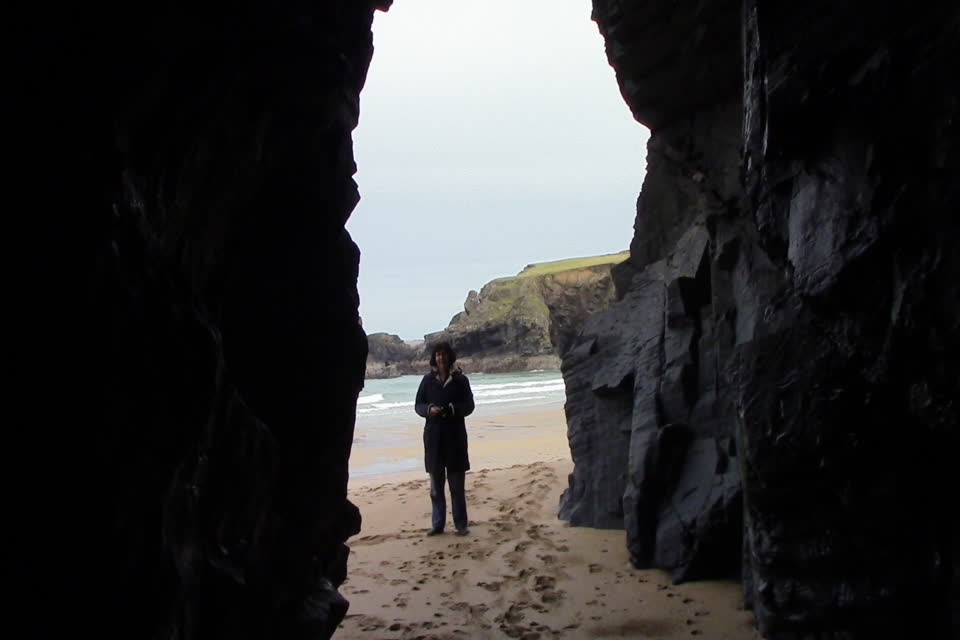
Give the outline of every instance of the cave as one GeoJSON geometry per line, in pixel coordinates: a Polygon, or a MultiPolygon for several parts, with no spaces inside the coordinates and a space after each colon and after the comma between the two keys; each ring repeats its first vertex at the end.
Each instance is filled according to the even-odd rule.
{"type": "MultiPolygon", "coordinates": [[[[103,638],[328,638],[349,606],[337,589],[347,573],[345,540],[361,529],[360,512],[345,498],[356,398],[363,383],[366,344],[357,313],[358,250],[343,227],[359,198],[351,140],[372,49],[371,22],[392,0],[330,0],[320,3],[30,5],[12,13],[10,163],[6,190],[9,402],[5,495],[11,628],[36,639],[83,632],[103,638]]],[[[907,8],[895,2],[655,1],[593,0],[593,10],[624,98],[637,120],[651,128],[648,170],[638,202],[631,256],[616,273],[618,303],[589,320],[564,361],[575,468],[560,513],[577,525],[625,527],[633,563],[667,569],[677,581],[736,574],[765,638],[957,638],[960,627],[957,509],[960,376],[960,101],[954,65],[960,54],[960,8],[943,0],[907,8]],[[620,406],[615,424],[592,419],[597,405],[620,406]],[[600,432],[609,447],[579,448],[600,432]]]]}

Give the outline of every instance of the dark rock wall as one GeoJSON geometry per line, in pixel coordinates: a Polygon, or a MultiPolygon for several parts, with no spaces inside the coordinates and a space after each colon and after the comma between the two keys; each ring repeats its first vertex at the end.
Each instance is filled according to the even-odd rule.
{"type": "Polygon", "coordinates": [[[5,567],[19,633],[44,638],[78,634],[109,638],[329,638],[347,605],[335,588],[345,578],[346,538],[359,529],[359,513],[345,498],[356,394],[362,385],[366,341],[358,323],[356,283],[358,250],[342,227],[357,200],[350,134],[358,119],[358,98],[372,51],[370,29],[374,2],[352,1],[176,7],[156,4],[104,5],[67,10],[41,6],[13,14],[15,65],[7,77],[14,108],[8,153],[16,162],[4,195],[11,222],[5,272],[13,326],[8,333],[5,361],[15,376],[5,410],[17,420],[8,424],[5,494],[8,561],[5,567]]]}
{"type": "Polygon", "coordinates": [[[733,349],[733,294],[715,263],[714,220],[737,216],[739,200],[738,157],[739,101],[733,95],[724,104],[653,131],[649,144],[648,172],[638,204],[637,229],[661,230],[654,240],[634,241],[630,260],[615,268],[620,299],[606,311],[589,318],[574,348],[562,360],[567,388],[568,431],[575,468],[561,503],[561,516],[576,524],[606,527],[626,527],[631,558],[637,566],[657,566],[672,570],[677,581],[712,575],[736,575],[739,557],[723,544],[739,545],[741,500],[729,384],[720,374],[720,363],[733,349]],[[671,221],[665,230],[658,221],[671,221]]]}
{"type": "Polygon", "coordinates": [[[638,119],[652,127],[648,173],[640,196],[630,260],[615,270],[619,302],[588,320],[580,340],[563,361],[571,449],[576,465],[560,510],[574,524],[624,528],[634,564],[669,569],[677,580],[740,573],[763,634],[772,638],[957,637],[958,624],[956,507],[960,329],[958,191],[958,84],[950,68],[957,58],[960,15],[954,3],[930,3],[909,12],[892,3],[629,3],[595,0],[593,9],[625,98],[638,119]]]}
{"type": "Polygon", "coordinates": [[[746,193],[759,243],[784,276],[783,296],[771,300],[759,325],[764,337],[737,346],[739,436],[743,447],[751,598],[764,631],[773,636],[826,628],[839,637],[950,637],[951,557],[956,553],[957,451],[960,386],[960,262],[955,248],[960,240],[958,80],[953,68],[960,52],[960,13],[954,3],[930,3],[907,14],[890,3],[870,6],[749,2],[745,4],[744,172],[746,193]]]}

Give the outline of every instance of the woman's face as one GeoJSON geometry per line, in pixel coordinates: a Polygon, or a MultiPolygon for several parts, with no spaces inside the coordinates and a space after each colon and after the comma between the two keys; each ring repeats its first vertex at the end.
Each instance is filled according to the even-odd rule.
{"type": "Polygon", "coordinates": [[[449,368],[449,364],[447,360],[447,355],[445,351],[439,351],[434,354],[435,360],[438,370],[446,372],[449,368]]]}

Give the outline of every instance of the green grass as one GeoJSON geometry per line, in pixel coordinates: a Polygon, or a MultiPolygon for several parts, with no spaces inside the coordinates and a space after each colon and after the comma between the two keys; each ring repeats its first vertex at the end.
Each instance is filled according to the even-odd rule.
{"type": "Polygon", "coordinates": [[[624,261],[630,256],[629,251],[624,251],[619,253],[567,259],[555,261],[531,264],[526,266],[516,277],[524,277],[537,276],[560,272],[568,270],[607,264],[616,264],[624,261]]]}

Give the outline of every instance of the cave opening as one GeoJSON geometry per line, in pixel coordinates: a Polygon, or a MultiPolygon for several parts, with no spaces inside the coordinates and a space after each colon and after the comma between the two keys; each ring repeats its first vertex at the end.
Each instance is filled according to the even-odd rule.
{"type": "Polygon", "coordinates": [[[644,176],[647,130],[633,119],[621,96],[587,0],[556,5],[542,0],[518,4],[505,1],[444,3],[437,0],[394,3],[387,12],[376,13],[373,28],[374,53],[361,97],[360,118],[353,137],[361,199],[346,226],[362,251],[359,284],[361,315],[367,333],[386,332],[411,341],[443,329],[453,315],[463,310],[467,293],[498,277],[516,275],[526,264],[621,252],[629,246],[636,196],[644,176]]]}
{"type": "MultiPolygon", "coordinates": [[[[148,3],[66,7],[31,5],[14,14],[10,158],[9,309],[5,494],[11,626],[45,639],[94,629],[102,638],[326,638],[335,632],[348,604],[337,589],[347,576],[347,540],[360,532],[360,514],[347,498],[348,461],[366,344],[357,313],[357,248],[343,229],[358,198],[351,138],[371,50],[372,13],[390,0],[176,6],[148,3]]],[[[623,96],[635,118],[651,126],[650,156],[627,267],[616,278],[618,303],[587,325],[570,350],[571,445],[579,458],[562,503],[572,524],[623,515],[628,544],[602,547],[604,532],[575,527],[616,562],[568,577],[579,585],[608,574],[628,619],[613,621],[609,610],[567,633],[664,635],[702,608],[687,586],[626,580],[628,564],[667,567],[681,583],[740,562],[745,597],[764,637],[956,637],[960,627],[956,511],[958,411],[958,136],[956,2],[935,2],[904,9],[895,3],[679,2],[592,1],[623,96]],[[663,595],[665,616],[651,616],[633,600],[644,584],[663,595]],[[623,396],[603,414],[603,389],[623,396]]],[[[568,536],[499,519],[489,538],[503,542],[512,526],[542,546],[504,545],[505,563],[532,550],[535,566],[512,567],[528,584],[526,596],[483,611],[505,593],[502,581],[460,574],[491,601],[472,606],[449,592],[431,603],[468,622],[486,614],[509,635],[548,636],[532,605],[572,612],[556,570],[568,536]]],[[[549,480],[543,467],[503,488],[533,507],[557,504],[554,496],[536,493],[549,480]]],[[[391,620],[359,620],[374,637],[411,634],[391,620]]],[[[445,581],[464,567],[413,564],[445,581]]],[[[387,584],[383,611],[404,609],[387,584]]],[[[445,635],[439,617],[414,633],[445,635]]],[[[453,541],[448,557],[477,551],[453,541]]],[[[377,579],[377,565],[351,568],[377,579]]],[[[587,594],[594,607],[613,602],[587,594]]]]}
{"type": "MultiPolygon", "coordinates": [[[[389,415],[400,425],[417,419],[411,407],[419,376],[429,370],[424,343],[446,338],[456,346],[464,372],[496,374],[538,372],[525,378],[489,380],[478,390],[478,412],[497,415],[512,412],[511,397],[530,406],[532,388],[562,399],[560,356],[572,343],[588,313],[606,305],[615,294],[608,266],[626,258],[637,192],[643,179],[648,130],[633,118],[623,100],[587,0],[556,7],[542,0],[517,6],[507,1],[446,3],[434,0],[393,4],[389,11],[375,14],[373,34],[374,53],[361,97],[360,117],[353,135],[360,200],[346,226],[361,250],[358,286],[361,322],[368,336],[367,385],[358,402],[357,441],[350,473],[363,475],[391,464],[370,461],[371,441],[379,435],[386,441],[419,438],[415,431],[386,424],[389,415]],[[527,266],[547,272],[565,270],[562,276],[511,279],[527,266]]],[[[406,454],[398,468],[416,468],[417,458],[406,454]]]]}

